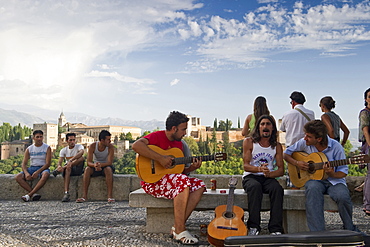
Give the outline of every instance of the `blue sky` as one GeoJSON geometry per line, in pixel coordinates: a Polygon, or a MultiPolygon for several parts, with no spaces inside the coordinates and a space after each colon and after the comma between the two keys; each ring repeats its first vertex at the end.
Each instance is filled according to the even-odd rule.
{"type": "Polygon", "coordinates": [[[321,115],[318,103],[323,96],[331,95],[337,103],[335,110],[350,128],[356,128],[358,112],[363,106],[363,92],[370,87],[370,1],[345,1],[215,0],[202,1],[182,0],[116,0],[66,1],[0,0],[0,89],[2,93],[0,103],[12,104],[17,111],[17,105],[35,105],[48,109],[79,112],[99,117],[117,117],[129,120],[164,120],[170,111],[178,110],[193,116],[201,117],[203,125],[212,125],[214,119],[229,119],[237,126],[238,117],[244,122],[245,117],[252,112],[254,99],[260,95],[266,96],[272,115],[278,120],[290,109],[289,94],[295,90],[303,92],[307,98],[306,107],[314,110],[317,118],[321,115]]]}

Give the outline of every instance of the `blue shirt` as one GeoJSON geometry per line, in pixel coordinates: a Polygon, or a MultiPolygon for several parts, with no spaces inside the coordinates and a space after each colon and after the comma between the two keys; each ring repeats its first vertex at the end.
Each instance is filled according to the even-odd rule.
{"type": "MultiPolygon", "coordinates": [[[[328,136],[328,145],[326,149],[322,151],[326,156],[328,160],[328,161],[341,160],[346,158],[345,155],[343,147],[336,141],[332,139],[328,136]]],[[[302,151],[307,153],[310,154],[315,152],[319,152],[314,145],[310,145],[308,146],[307,147],[306,142],[303,138],[291,146],[286,149],[284,153],[290,155],[294,152],[302,151]]],[[[327,180],[333,185],[340,183],[341,183],[347,186],[345,178],[336,178],[328,177],[327,180]]],[[[334,167],[334,172],[340,171],[346,174],[348,174],[348,165],[344,165],[340,166],[334,167]]]]}

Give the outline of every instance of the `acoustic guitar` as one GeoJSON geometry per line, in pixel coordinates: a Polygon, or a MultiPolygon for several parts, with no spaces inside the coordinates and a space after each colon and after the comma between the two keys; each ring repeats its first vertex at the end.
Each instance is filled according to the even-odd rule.
{"type": "Polygon", "coordinates": [[[215,208],[215,217],[208,226],[207,230],[208,234],[208,239],[209,243],[215,246],[224,246],[224,242],[225,238],[232,236],[245,236],[247,233],[247,229],[244,223],[244,213],[243,209],[239,207],[234,205],[234,191],[236,187],[237,182],[237,178],[233,177],[229,179],[229,192],[227,201],[227,205],[221,205],[215,208]]]}
{"type": "MultiPolygon", "coordinates": [[[[327,178],[327,175],[323,169],[323,167],[326,163],[328,161],[326,156],[321,152],[317,152],[309,154],[302,152],[295,152],[291,155],[295,160],[308,162],[309,168],[307,171],[303,170],[292,164],[288,163],[288,169],[290,180],[292,181],[293,185],[299,188],[303,187],[308,180],[322,180],[327,178]]],[[[364,154],[360,154],[347,159],[332,161],[328,162],[330,167],[335,167],[350,164],[356,164],[361,165],[359,164],[369,163],[369,156],[364,154]]]]}
{"type": "Polygon", "coordinates": [[[202,161],[219,161],[226,160],[227,156],[227,153],[217,153],[213,155],[199,156],[188,157],[184,157],[183,152],[178,148],[171,148],[167,150],[164,150],[154,145],[148,145],[149,148],[158,153],[162,155],[168,155],[173,157],[172,166],[168,169],[164,168],[159,162],[138,154],[136,157],[136,172],[139,178],[146,182],[151,183],[157,182],[159,180],[166,174],[178,174],[183,172],[186,163],[192,163],[193,158],[202,158],[202,161]]]}

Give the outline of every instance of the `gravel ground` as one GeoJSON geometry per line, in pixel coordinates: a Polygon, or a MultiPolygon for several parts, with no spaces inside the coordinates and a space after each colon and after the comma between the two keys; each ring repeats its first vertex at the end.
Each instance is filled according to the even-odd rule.
{"type": "MultiPolygon", "coordinates": [[[[20,201],[0,201],[1,224],[0,229],[0,246],[34,247],[41,246],[150,246],[182,246],[171,239],[169,234],[154,234],[145,232],[145,209],[129,208],[127,200],[110,204],[103,202],[88,202],[79,204],[74,202],[64,203],[57,201],[42,201],[25,203],[20,201]]],[[[206,236],[200,234],[200,225],[209,223],[214,217],[214,211],[205,211],[201,212],[194,212],[188,221],[188,231],[201,237],[199,246],[209,246],[206,236]]],[[[369,217],[362,212],[361,205],[355,205],[353,218],[356,225],[364,232],[370,235],[369,217]]],[[[341,229],[341,221],[338,213],[325,212],[327,229],[341,229]]],[[[262,215],[262,229],[261,234],[268,234],[267,227],[269,213],[265,211],[262,215]]],[[[244,216],[248,218],[248,212],[244,216]]]]}

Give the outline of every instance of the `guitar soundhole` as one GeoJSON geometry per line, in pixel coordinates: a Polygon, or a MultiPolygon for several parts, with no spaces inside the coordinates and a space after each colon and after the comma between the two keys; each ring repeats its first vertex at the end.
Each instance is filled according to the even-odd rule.
{"type": "Polygon", "coordinates": [[[313,162],[311,161],[310,160],[309,165],[308,172],[311,174],[315,173],[315,166],[313,162]]]}
{"type": "Polygon", "coordinates": [[[226,218],[230,219],[235,217],[235,214],[232,212],[224,212],[223,216],[226,218]]]}

